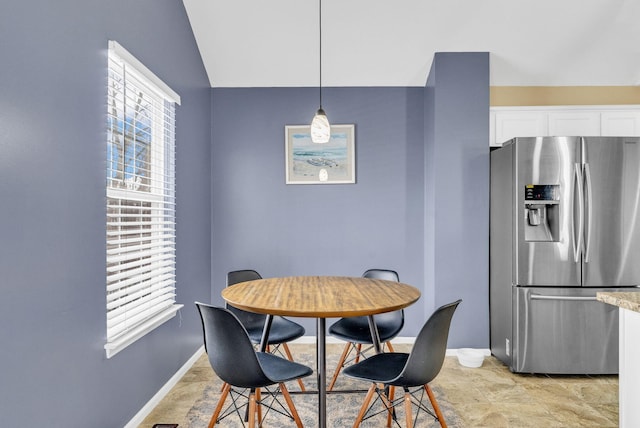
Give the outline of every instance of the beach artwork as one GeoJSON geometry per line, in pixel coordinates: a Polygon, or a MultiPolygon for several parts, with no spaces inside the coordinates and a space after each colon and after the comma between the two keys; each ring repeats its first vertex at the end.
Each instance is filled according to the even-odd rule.
{"type": "Polygon", "coordinates": [[[355,168],[354,125],[331,125],[331,137],[329,143],[319,144],[311,142],[309,125],[285,126],[286,183],[287,184],[336,184],[355,183],[355,168]]]}

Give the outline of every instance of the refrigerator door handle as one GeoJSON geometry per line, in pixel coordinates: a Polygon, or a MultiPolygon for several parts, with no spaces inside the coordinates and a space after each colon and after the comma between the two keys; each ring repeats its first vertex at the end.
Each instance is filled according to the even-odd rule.
{"type": "Polygon", "coordinates": [[[585,226],[587,234],[586,238],[585,247],[585,263],[589,263],[590,253],[590,249],[592,226],[592,211],[593,201],[591,180],[590,167],[588,163],[585,163],[584,168],[585,168],[586,192],[586,200],[587,214],[586,218],[588,221],[588,225],[585,220],[585,226]]]}
{"type": "MultiPolygon", "coordinates": [[[[574,216],[571,216],[572,220],[573,236],[574,262],[577,263],[580,261],[580,253],[582,249],[583,242],[582,244],[583,235],[582,231],[584,226],[584,200],[583,187],[582,164],[578,163],[575,163],[575,187],[577,191],[578,199],[578,220],[577,237],[576,234],[576,230],[574,216]]],[[[571,202],[573,203],[572,212],[575,212],[575,199],[571,202]]]]}
{"type": "Polygon", "coordinates": [[[532,294],[530,296],[530,300],[547,300],[570,301],[597,301],[596,296],[568,296],[548,295],[532,294]]]}

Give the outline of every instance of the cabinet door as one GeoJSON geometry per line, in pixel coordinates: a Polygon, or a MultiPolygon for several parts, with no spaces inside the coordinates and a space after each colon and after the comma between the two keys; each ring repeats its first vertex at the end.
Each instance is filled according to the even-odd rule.
{"type": "Polygon", "coordinates": [[[601,126],[602,136],[640,136],[640,111],[604,111],[601,115],[601,126]]]}
{"type": "Polygon", "coordinates": [[[619,427],[636,427],[640,426],[640,408],[637,404],[637,398],[640,393],[640,383],[636,381],[640,378],[640,344],[637,339],[640,334],[640,313],[627,309],[619,308],[619,360],[620,364],[619,369],[619,427]]]}
{"type": "Polygon", "coordinates": [[[550,112],[548,117],[549,123],[549,136],[599,136],[601,132],[600,127],[600,112],[586,111],[567,111],[565,112],[550,112]]]}
{"type": "Polygon", "coordinates": [[[516,111],[512,112],[496,112],[495,117],[495,144],[501,146],[504,142],[516,137],[536,137],[548,135],[547,118],[547,113],[540,111],[516,111]]]}

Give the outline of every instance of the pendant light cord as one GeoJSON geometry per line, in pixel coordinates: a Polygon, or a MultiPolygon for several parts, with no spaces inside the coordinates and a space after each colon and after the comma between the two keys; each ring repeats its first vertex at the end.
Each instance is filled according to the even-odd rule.
{"type": "Polygon", "coordinates": [[[319,106],[322,110],[322,0],[319,0],[319,106]]]}

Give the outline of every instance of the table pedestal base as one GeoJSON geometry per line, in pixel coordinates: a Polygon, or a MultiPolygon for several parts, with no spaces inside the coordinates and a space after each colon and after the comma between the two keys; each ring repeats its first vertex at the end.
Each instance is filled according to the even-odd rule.
{"type": "Polygon", "coordinates": [[[326,428],[326,349],[326,329],[325,331],[326,322],[326,318],[317,318],[317,347],[316,351],[317,361],[317,373],[318,395],[318,402],[319,428],[326,428]]]}

